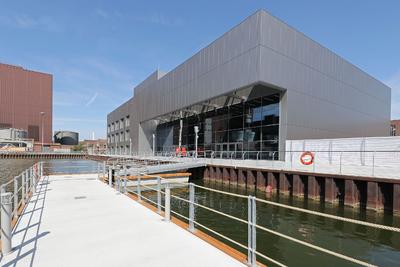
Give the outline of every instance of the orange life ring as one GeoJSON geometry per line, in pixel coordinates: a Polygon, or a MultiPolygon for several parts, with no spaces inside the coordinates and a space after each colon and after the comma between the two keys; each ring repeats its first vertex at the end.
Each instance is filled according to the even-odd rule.
{"type": "Polygon", "coordinates": [[[314,160],[314,154],[312,152],[308,151],[304,152],[303,152],[300,157],[300,160],[303,165],[309,165],[313,164],[314,160]]]}

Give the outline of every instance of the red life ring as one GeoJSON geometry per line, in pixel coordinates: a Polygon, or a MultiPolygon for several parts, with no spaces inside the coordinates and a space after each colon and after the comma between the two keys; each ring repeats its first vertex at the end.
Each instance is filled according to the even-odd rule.
{"type": "Polygon", "coordinates": [[[313,164],[314,160],[314,154],[312,152],[308,151],[304,152],[303,152],[300,157],[300,160],[303,165],[309,165],[313,164]]]}

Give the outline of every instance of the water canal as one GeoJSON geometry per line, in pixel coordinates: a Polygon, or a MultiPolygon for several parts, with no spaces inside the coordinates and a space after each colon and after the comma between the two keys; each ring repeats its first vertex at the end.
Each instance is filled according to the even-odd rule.
{"type": "MultiPolygon", "coordinates": [[[[272,206],[257,202],[257,224],[261,225],[287,235],[379,266],[400,266],[400,234],[339,221],[272,206]]],[[[196,184],[207,187],[243,195],[255,195],[259,198],[266,199],[294,206],[360,220],[392,226],[400,227],[400,217],[389,214],[366,211],[325,203],[288,196],[269,195],[263,192],[220,183],[213,181],[204,181],[200,179],[192,181],[196,184]]],[[[356,266],[356,265],[274,235],[257,230],[257,250],[268,256],[289,266],[356,266]]],[[[202,189],[196,187],[195,194],[195,202],[231,215],[247,220],[247,199],[230,196],[202,189]]],[[[247,225],[200,208],[195,207],[195,220],[204,225],[247,246],[247,225]]],[[[67,165],[69,173],[97,172],[97,163],[93,161],[81,160],[47,160],[46,165],[56,172],[65,172],[67,165]]],[[[32,165],[35,160],[0,160],[0,183],[4,182],[32,165]]],[[[171,198],[171,210],[188,217],[188,206],[186,202],[171,198]]],[[[172,194],[188,199],[188,187],[172,188],[172,194]]],[[[143,193],[148,197],[156,200],[156,193],[148,191],[143,193]]],[[[273,267],[272,263],[264,261],[258,256],[258,260],[273,267]]],[[[235,246],[216,236],[215,237],[234,247],[235,246]]],[[[240,251],[247,253],[240,248],[236,247],[240,251]]]]}
{"type": "MultiPolygon", "coordinates": [[[[400,266],[400,234],[339,221],[277,207],[257,202],[257,224],[261,225],[294,238],[380,266],[400,266]]],[[[238,194],[249,195],[254,195],[258,198],[266,199],[298,207],[345,217],[381,224],[400,227],[400,217],[372,211],[362,211],[352,208],[287,196],[269,195],[262,192],[224,184],[212,181],[195,180],[193,182],[199,185],[238,194]]],[[[262,253],[289,266],[358,266],[343,260],[326,254],[263,231],[257,229],[257,250],[262,253]]],[[[242,244],[247,245],[247,225],[195,206],[195,220],[204,225],[242,244]]],[[[247,220],[248,213],[247,208],[247,199],[226,195],[201,189],[196,187],[195,202],[242,219],[247,220]]],[[[171,209],[187,217],[189,208],[186,202],[171,198],[171,209]]],[[[171,194],[187,199],[189,195],[188,188],[173,188],[171,194]]],[[[218,239],[236,248],[246,254],[244,250],[214,235],[218,239]]],[[[155,200],[157,195],[148,191],[146,194],[155,200]]],[[[258,256],[258,260],[273,267],[272,263],[264,261],[258,256]]]]}

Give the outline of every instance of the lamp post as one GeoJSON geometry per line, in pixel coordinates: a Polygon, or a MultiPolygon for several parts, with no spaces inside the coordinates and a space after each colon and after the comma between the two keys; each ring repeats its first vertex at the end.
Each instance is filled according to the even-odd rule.
{"type": "Polygon", "coordinates": [[[43,152],[44,144],[44,118],[45,112],[40,112],[41,118],[41,152],[43,152]]]}

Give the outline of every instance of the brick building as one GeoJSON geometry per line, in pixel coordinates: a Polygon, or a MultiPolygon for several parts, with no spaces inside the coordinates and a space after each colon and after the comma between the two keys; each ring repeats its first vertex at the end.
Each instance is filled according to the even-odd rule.
{"type": "Polygon", "coordinates": [[[33,139],[39,142],[51,143],[52,139],[52,75],[35,71],[27,70],[21,67],[0,63],[0,128],[13,128],[22,129],[27,131],[27,138],[33,139]]]}

